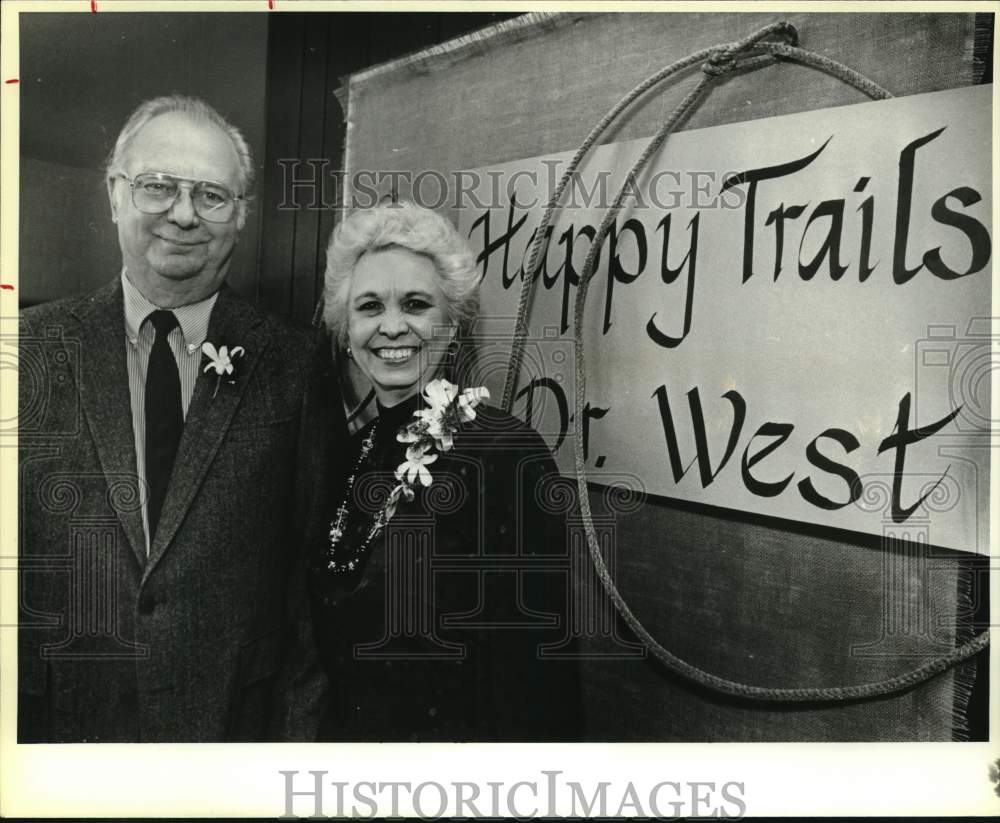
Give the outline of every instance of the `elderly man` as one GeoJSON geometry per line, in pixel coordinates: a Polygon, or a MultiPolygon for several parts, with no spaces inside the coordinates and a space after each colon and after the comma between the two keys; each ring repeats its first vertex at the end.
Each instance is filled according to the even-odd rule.
{"type": "Polygon", "coordinates": [[[21,569],[19,653],[19,738],[21,742],[105,742],[312,739],[325,683],[317,667],[303,594],[304,547],[319,533],[330,415],[339,409],[323,372],[324,352],[311,333],[271,319],[224,285],[234,247],[245,220],[254,167],[242,134],[203,101],[176,96],[148,100],[131,115],[118,138],[108,168],[107,185],[123,258],[121,275],[95,293],[25,310],[21,327],[21,410],[40,423],[22,428],[20,489],[21,569]]]}

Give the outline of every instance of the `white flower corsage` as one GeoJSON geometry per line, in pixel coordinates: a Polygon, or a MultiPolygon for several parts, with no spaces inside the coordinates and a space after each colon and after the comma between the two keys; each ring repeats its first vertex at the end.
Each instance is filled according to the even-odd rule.
{"type": "MultiPolygon", "coordinates": [[[[428,488],[433,483],[433,476],[427,467],[438,459],[435,449],[444,452],[452,449],[455,435],[463,423],[473,420],[476,416],[475,407],[490,396],[485,386],[459,392],[458,387],[443,379],[435,379],[425,386],[423,396],[428,408],[416,410],[413,421],[397,433],[397,441],[408,444],[405,461],[396,468],[395,476],[408,500],[412,499],[416,483],[428,488]]],[[[393,512],[399,496],[394,489],[391,495],[393,512]]]]}
{"type": "Polygon", "coordinates": [[[217,380],[213,399],[217,394],[224,376],[229,384],[235,383],[236,377],[236,365],[233,358],[241,358],[246,354],[243,346],[236,346],[230,351],[227,346],[222,346],[217,349],[212,343],[206,341],[202,345],[202,352],[210,361],[203,370],[204,374],[214,370],[217,376],[217,380]]]}

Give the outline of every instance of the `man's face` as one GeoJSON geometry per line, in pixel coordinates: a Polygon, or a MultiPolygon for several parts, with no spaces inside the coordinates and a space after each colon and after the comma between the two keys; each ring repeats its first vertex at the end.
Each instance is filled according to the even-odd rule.
{"type": "MultiPolygon", "coordinates": [[[[134,205],[127,181],[119,178],[109,181],[112,211],[118,226],[119,240],[127,273],[131,281],[149,300],[163,307],[179,306],[206,298],[218,290],[224,280],[237,236],[245,222],[245,201],[238,201],[232,219],[223,223],[206,221],[196,213],[192,203],[190,186],[182,186],[172,206],[165,213],[152,215],[140,212],[134,205]]],[[[144,125],[134,137],[124,160],[124,171],[131,178],[143,173],[160,172],[182,178],[219,183],[240,196],[238,156],[229,137],[214,124],[194,122],[183,114],[167,113],[156,117],[144,125]]]]}

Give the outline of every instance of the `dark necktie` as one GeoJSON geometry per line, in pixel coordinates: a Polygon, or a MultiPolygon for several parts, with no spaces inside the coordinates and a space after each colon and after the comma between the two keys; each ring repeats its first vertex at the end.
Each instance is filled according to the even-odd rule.
{"type": "Polygon", "coordinates": [[[180,380],[177,365],[167,339],[170,331],[179,325],[175,315],[171,311],[157,310],[147,316],[155,330],[155,339],[149,356],[145,386],[145,470],[149,491],[147,511],[150,543],[152,543],[165,497],[183,426],[183,417],[180,380]]]}

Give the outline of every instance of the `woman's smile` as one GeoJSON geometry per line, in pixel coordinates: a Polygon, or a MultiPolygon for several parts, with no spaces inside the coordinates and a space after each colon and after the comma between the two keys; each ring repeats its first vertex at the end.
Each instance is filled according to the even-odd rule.
{"type": "Polygon", "coordinates": [[[380,347],[372,349],[381,361],[388,364],[399,364],[406,363],[417,354],[419,347],[413,346],[408,346],[404,347],[380,347]]]}

